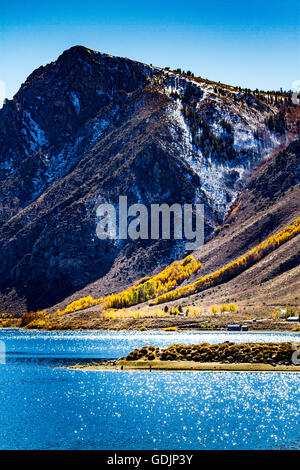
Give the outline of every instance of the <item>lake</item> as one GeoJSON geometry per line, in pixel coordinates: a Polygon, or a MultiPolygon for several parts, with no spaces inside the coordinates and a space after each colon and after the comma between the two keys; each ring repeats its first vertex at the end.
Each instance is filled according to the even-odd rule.
{"type": "Polygon", "coordinates": [[[83,332],[42,332],[11,329],[1,329],[0,336],[6,347],[6,364],[0,364],[0,449],[190,449],[300,449],[300,373],[215,372],[103,371],[69,370],[58,366],[126,355],[133,349],[144,345],[167,346],[173,343],[187,344],[204,342],[219,343],[224,341],[253,342],[300,341],[299,333],[167,332],[160,331],[130,332],[87,331],[83,332]]]}

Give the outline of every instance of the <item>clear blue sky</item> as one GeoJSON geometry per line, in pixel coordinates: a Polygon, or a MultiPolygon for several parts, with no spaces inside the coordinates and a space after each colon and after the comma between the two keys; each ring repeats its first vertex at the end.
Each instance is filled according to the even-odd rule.
{"type": "Polygon", "coordinates": [[[152,1],[52,0],[45,3],[41,0],[15,1],[2,2],[0,17],[0,78],[6,85],[6,96],[11,98],[25,79],[35,68],[56,59],[65,49],[78,44],[114,55],[123,56],[160,66],[180,67],[185,70],[190,69],[197,75],[214,80],[250,88],[277,89],[290,89],[293,81],[300,79],[299,34],[300,23],[299,1],[289,0],[244,1],[208,0],[152,1]]]}

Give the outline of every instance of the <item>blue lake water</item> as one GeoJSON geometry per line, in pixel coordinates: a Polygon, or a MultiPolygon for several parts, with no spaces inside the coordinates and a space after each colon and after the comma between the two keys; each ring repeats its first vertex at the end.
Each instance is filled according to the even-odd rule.
{"type": "Polygon", "coordinates": [[[4,342],[6,349],[6,364],[0,364],[0,449],[219,449],[300,449],[300,373],[203,372],[93,371],[72,370],[57,367],[66,364],[123,356],[136,347],[151,344],[162,347],[175,343],[189,344],[203,342],[214,343],[226,341],[247,342],[300,341],[300,334],[273,333],[163,332],[40,332],[9,329],[0,331],[0,341],[4,342]]]}

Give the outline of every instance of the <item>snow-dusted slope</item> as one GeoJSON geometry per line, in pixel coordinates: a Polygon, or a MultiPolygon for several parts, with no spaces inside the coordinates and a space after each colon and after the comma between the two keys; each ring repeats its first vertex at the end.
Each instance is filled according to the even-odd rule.
{"type": "MultiPolygon", "coordinates": [[[[201,183],[200,187],[206,194],[212,207],[223,216],[236,196],[240,182],[244,182],[248,171],[259,161],[261,161],[271,154],[275,149],[286,143],[287,137],[276,133],[269,130],[266,124],[267,117],[278,112],[275,106],[263,103],[248,94],[244,94],[232,89],[223,89],[219,86],[214,86],[203,81],[185,77],[183,78],[169,71],[165,71],[154,79],[163,92],[169,97],[170,103],[166,111],[166,116],[173,141],[164,145],[171,149],[174,154],[179,154],[185,162],[200,178],[201,183]],[[227,135],[223,122],[232,129],[232,147],[235,156],[230,159],[219,159],[218,153],[212,149],[208,155],[204,155],[200,145],[195,145],[195,135],[193,136],[190,123],[186,111],[188,107],[192,107],[192,112],[200,119],[205,119],[210,133],[218,138],[223,139],[227,135]]],[[[200,124],[194,132],[200,139],[203,132],[200,124]]]]}

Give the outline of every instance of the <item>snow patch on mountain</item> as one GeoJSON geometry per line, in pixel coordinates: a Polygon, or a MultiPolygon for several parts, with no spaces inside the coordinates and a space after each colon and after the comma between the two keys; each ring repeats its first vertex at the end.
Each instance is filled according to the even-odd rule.
{"type": "Polygon", "coordinates": [[[102,90],[97,89],[96,92],[98,96],[104,96],[102,95],[107,96],[110,98],[111,98],[111,95],[109,93],[102,90]]]}
{"type": "Polygon", "coordinates": [[[80,104],[79,99],[75,92],[70,92],[70,96],[72,101],[72,103],[75,109],[76,114],[79,115],[80,111],[80,104]]]}
{"type": "MultiPolygon", "coordinates": [[[[182,105],[179,99],[170,105],[168,114],[170,122],[169,128],[173,138],[172,146],[175,152],[179,150],[181,156],[189,167],[200,177],[201,183],[201,189],[206,195],[212,206],[223,216],[237,193],[233,186],[230,174],[233,168],[230,164],[223,164],[204,158],[202,152],[193,146],[191,133],[182,113],[182,105]]],[[[233,167],[241,179],[245,170],[242,166],[233,167]]]]}
{"type": "Polygon", "coordinates": [[[23,112],[23,127],[21,132],[25,136],[26,142],[29,146],[31,151],[39,151],[48,144],[44,131],[40,128],[38,124],[33,120],[29,111],[25,110],[23,112]]]}

